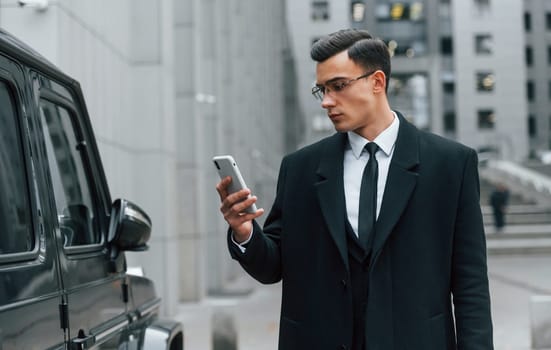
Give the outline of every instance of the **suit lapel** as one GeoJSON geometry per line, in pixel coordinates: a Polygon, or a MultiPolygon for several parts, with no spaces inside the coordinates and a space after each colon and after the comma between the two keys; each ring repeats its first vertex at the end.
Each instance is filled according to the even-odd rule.
{"type": "Polygon", "coordinates": [[[320,159],[320,163],[317,170],[318,180],[315,184],[317,191],[318,198],[322,213],[330,233],[338,249],[347,269],[348,269],[348,257],[345,228],[345,204],[343,174],[343,165],[344,153],[347,140],[347,135],[344,133],[337,133],[328,139],[320,159]]]}
{"type": "Polygon", "coordinates": [[[390,165],[381,208],[376,224],[373,246],[373,260],[377,258],[381,250],[403,212],[416,185],[418,174],[416,170],[419,163],[419,150],[418,131],[414,126],[407,122],[399,112],[396,112],[400,119],[400,123],[398,135],[392,160],[390,165]]]}

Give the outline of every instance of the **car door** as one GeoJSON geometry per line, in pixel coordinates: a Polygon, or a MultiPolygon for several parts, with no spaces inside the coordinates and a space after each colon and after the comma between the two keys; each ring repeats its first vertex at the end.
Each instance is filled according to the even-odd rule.
{"type": "Polygon", "coordinates": [[[129,321],[126,315],[125,276],[124,272],[112,272],[111,262],[106,244],[108,224],[109,197],[97,155],[89,126],[83,118],[83,106],[78,105],[74,91],[37,73],[35,79],[38,88],[40,117],[44,148],[48,161],[44,166],[48,169],[53,191],[51,207],[55,208],[56,216],[49,218],[55,227],[58,243],[62,248],[60,252],[60,259],[62,282],[66,292],[68,321],[71,340],[81,342],[81,348],[108,349],[117,349],[128,340],[127,328],[129,321]]]}
{"type": "Polygon", "coordinates": [[[29,97],[24,95],[25,80],[22,68],[17,63],[0,54],[0,249],[0,349],[5,350],[38,349],[63,349],[66,335],[60,322],[60,307],[62,300],[56,246],[49,229],[43,219],[46,213],[40,192],[45,186],[36,167],[37,154],[30,136],[32,127],[29,123],[29,97]]]}

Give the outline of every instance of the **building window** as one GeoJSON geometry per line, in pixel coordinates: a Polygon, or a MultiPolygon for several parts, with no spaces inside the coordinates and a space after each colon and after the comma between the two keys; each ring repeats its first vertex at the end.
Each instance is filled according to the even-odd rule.
{"type": "Polygon", "coordinates": [[[524,15],[524,24],[525,30],[526,32],[530,32],[532,28],[531,14],[527,12],[525,12],[524,15]]]}
{"type": "Polygon", "coordinates": [[[440,50],[442,55],[452,55],[453,53],[453,45],[452,38],[450,37],[442,37],[440,43],[440,50]]]}
{"type": "Polygon", "coordinates": [[[455,90],[455,86],[454,82],[444,82],[443,85],[443,89],[444,93],[449,94],[454,94],[455,90]]]}
{"type": "Polygon", "coordinates": [[[534,101],[535,93],[535,86],[533,81],[528,81],[526,84],[527,94],[527,98],[530,102],[534,101]]]}
{"type": "Polygon", "coordinates": [[[493,50],[493,39],[491,34],[478,34],[476,35],[475,36],[475,50],[476,54],[483,55],[492,54],[493,50]]]}
{"type": "Polygon", "coordinates": [[[490,0],[474,0],[474,3],[477,11],[479,15],[484,15],[489,14],[490,10],[490,0]]]}
{"type": "Polygon", "coordinates": [[[528,66],[532,66],[533,64],[533,50],[531,46],[527,46],[525,49],[525,57],[526,65],[528,66]]]}
{"type": "Polygon", "coordinates": [[[427,129],[430,125],[430,113],[429,108],[430,104],[429,87],[429,80],[426,73],[403,74],[397,73],[392,75],[389,82],[388,93],[389,99],[404,110],[409,111],[410,119],[419,129],[427,129]]]}
{"type": "Polygon", "coordinates": [[[547,12],[546,15],[546,29],[549,31],[551,31],[551,13],[547,12]]]}
{"type": "Polygon", "coordinates": [[[534,115],[529,115],[528,120],[528,132],[530,137],[535,137],[537,133],[537,121],[534,115]]]}
{"type": "Polygon", "coordinates": [[[375,9],[375,14],[376,18],[380,21],[408,21],[413,22],[420,21],[424,20],[425,16],[425,11],[423,3],[418,1],[414,1],[410,3],[399,2],[395,2],[379,3],[375,9]]]}
{"type": "Polygon", "coordinates": [[[548,59],[548,64],[551,65],[551,46],[548,46],[547,50],[548,54],[547,53],[548,59]]]}
{"type": "Polygon", "coordinates": [[[456,117],[455,112],[451,111],[444,113],[444,130],[447,132],[455,132],[456,128],[456,117]]]}
{"type": "Polygon", "coordinates": [[[549,81],[548,84],[548,94],[550,100],[551,98],[551,81],[549,81]]]}
{"type": "Polygon", "coordinates": [[[365,9],[366,7],[364,3],[359,1],[353,1],[351,7],[351,16],[353,21],[356,22],[363,22],[365,17],[365,9]]]}
{"type": "Polygon", "coordinates": [[[312,1],[312,8],[311,17],[313,21],[325,21],[329,20],[329,6],[328,1],[323,1],[315,0],[317,1],[312,1]]]}
{"type": "Polygon", "coordinates": [[[426,54],[428,50],[427,46],[428,40],[427,22],[425,15],[425,6],[423,2],[411,0],[410,1],[378,0],[373,11],[376,21],[377,31],[385,34],[381,39],[388,43],[391,56],[395,56],[418,57],[426,54]]]}
{"type": "Polygon", "coordinates": [[[495,124],[495,115],[493,110],[489,109],[485,109],[483,110],[479,110],[478,113],[478,125],[479,129],[493,129],[495,124]]]}
{"type": "Polygon", "coordinates": [[[489,71],[486,71],[482,72],[477,72],[476,74],[477,86],[477,91],[482,92],[489,92],[494,90],[495,86],[495,78],[493,73],[489,71]]]}

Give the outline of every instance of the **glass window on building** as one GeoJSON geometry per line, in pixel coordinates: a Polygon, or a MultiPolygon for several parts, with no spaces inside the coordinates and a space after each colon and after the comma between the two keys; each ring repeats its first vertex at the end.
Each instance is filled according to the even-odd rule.
{"type": "Polygon", "coordinates": [[[490,0],[474,0],[475,9],[478,15],[486,15],[490,13],[490,0]]]}
{"type": "Polygon", "coordinates": [[[430,118],[429,107],[430,103],[429,96],[429,81],[426,73],[403,74],[397,73],[392,75],[389,82],[388,96],[393,105],[399,105],[402,113],[420,129],[428,129],[430,126],[430,118]]]}
{"type": "Polygon", "coordinates": [[[527,46],[525,49],[525,61],[527,66],[532,66],[533,64],[533,50],[531,46],[527,46]]]}
{"type": "Polygon", "coordinates": [[[493,52],[493,38],[491,34],[476,34],[475,37],[475,50],[476,54],[481,55],[485,55],[492,54],[493,52]]]}
{"type": "Polygon", "coordinates": [[[551,46],[548,46],[547,48],[548,64],[551,65],[551,46]]]}
{"type": "Polygon", "coordinates": [[[442,37],[440,41],[440,50],[442,55],[452,55],[453,53],[453,42],[451,37],[442,37]]]}
{"type": "Polygon", "coordinates": [[[537,121],[534,115],[530,114],[528,118],[528,130],[529,136],[533,138],[534,137],[537,135],[537,121]]]}
{"type": "Polygon", "coordinates": [[[384,34],[383,40],[388,44],[392,56],[402,56],[413,57],[426,54],[427,50],[427,27],[424,2],[420,1],[414,1],[404,2],[389,0],[378,0],[375,9],[375,15],[377,23],[377,31],[384,34]]]}
{"type": "Polygon", "coordinates": [[[493,72],[489,71],[483,71],[481,72],[477,72],[476,75],[477,87],[477,91],[482,92],[489,92],[494,91],[495,87],[495,78],[493,72]]]}
{"type": "Polygon", "coordinates": [[[526,84],[527,98],[530,102],[534,101],[535,95],[535,86],[533,81],[528,81],[526,84]]]}
{"type": "Polygon", "coordinates": [[[490,5],[490,0],[474,0],[475,5],[478,6],[485,7],[489,7],[490,5]]]}
{"type": "Polygon", "coordinates": [[[328,1],[324,1],[316,0],[311,2],[311,19],[314,21],[325,21],[329,20],[330,15],[329,14],[329,5],[328,1]]]}
{"type": "Polygon", "coordinates": [[[454,82],[444,82],[443,85],[443,89],[444,93],[449,94],[454,94],[455,92],[455,86],[454,82]]]}
{"type": "Polygon", "coordinates": [[[546,15],[546,27],[547,31],[551,31],[551,13],[549,12],[547,12],[546,15]]]}
{"type": "Polygon", "coordinates": [[[444,131],[447,132],[455,132],[456,128],[456,116],[454,111],[449,111],[444,113],[444,131]]]}
{"type": "Polygon", "coordinates": [[[496,119],[494,111],[491,109],[482,109],[477,111],[478,117],[478,128],[481,129],[492,129],[494,128],[496,119]]]}
{"type": "Polygon", "coordinates": [[[425,13],[423,1],[414,1],[407,3],[396,1],[391,1],[379,0],[375,9],[375,13],[377,20],[382,21],[420,21],[425,19],[425,13]]]}
{"type": "Polygon", "coordinates": [[[524,27],[526,32],[530,32],[532,28],[531,14],[527,12],[525,12],[524,15],[524,27]]]}
{"type": "Polygon", "coordinates": [[[351,17],[353,22],[363,22],[365,18],[365,14],[366,6],[364,2],[362,1],[353,1],[351,4],[351,17]]]}

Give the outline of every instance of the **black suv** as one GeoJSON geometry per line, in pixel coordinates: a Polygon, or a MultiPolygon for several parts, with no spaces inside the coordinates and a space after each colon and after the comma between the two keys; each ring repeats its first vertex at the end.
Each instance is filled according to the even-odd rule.
{"type": "Polygon", "coordinates": [[[38,54],[8,33],[0,31],[0,350],[51,349],[161,349],[179,350],[183,348],[183,333],[180,323],[158,319],[160,302],[151,280],[127,274],[124,251],[146,250],[152,224],[147,214],[134,204],[120,198],[112,202],[79,83],[61,72],[38,54]]]}

